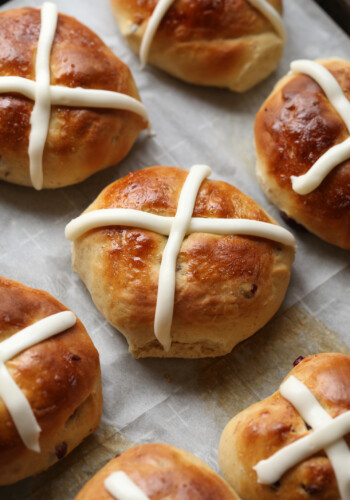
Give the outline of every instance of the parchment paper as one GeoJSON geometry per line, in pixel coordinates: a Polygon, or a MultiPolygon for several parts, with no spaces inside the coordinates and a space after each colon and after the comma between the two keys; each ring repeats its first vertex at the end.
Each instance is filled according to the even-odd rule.
{"type": "MultiPolygon", "coordinates": [[[[158,441],[173,444],[196,454],[218,471],[217,446],[223,427],[239,411],[275,391],[297,357],[311,353],[332,351],[349,352],[350,336],[350,280],[349,253],[327,244],[308,233],[296,233],[298,249],[290,286],[281,310],[267,326],[224,358],[197,361],[179,360],[134,360],[129,353],[124,338],[106,322],[94,306],[84,285],[71,269],[70,247],[64,236],[65,225],[74,217],[78,216],[107,184],[133,170],[156,164],[175,165],[187,168],[196,163],[207,163],[213,168],[213,177],[231,182],[251,196],[281,222],[278,211],[262,194],[254,175],[253,123],[257,111],[277,80],[288,71],[290,61],[296,59],[338,56],[347,58],[350,52],[350,40],[312,0],[284,0],[288,41],[283,59],[275,73],[256,88],[240,96],[224,90],[208,89],[187,85],[150,67],[142,72],[138,58],[130,50],[119,33],[107,1],[56,0],[60,11],[74,16],[98,33],[108,46],[131,67],[142,98],[148,109],[156,136],[150,138],[143,133],[126,159],[118,166],[95,175],[82,184],[58,190],[40,192],[0,182],[0,274],[50,292],[76,313],[84,323],[100,353],[103,378],[104,412],[100,429],[66,458],[43,474],[0,490],[0,499],[71,499],[94,473],[117,453],[135,444],[158,441]]],[[[40,6],[41,2],[33,0],[13,0],[0,9],[24,6],[40,6]]]]}

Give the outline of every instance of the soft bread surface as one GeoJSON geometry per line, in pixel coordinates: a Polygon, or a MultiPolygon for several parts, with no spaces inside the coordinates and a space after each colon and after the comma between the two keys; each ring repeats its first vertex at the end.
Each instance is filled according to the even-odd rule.
{"type": "Polygon", "coordinates": [[[113,498],[104,487],[104,480],[112,473],[120,470],[125,472],[136,485],[152,500],[160,500],[165,498],[169,500],[238,500],[238,498],[225,481],[197,457],[183,450],[164,444],[155,443],[138,446],[130,449],[108,463],[87,483],[75,498],[75,500],[109,500],[113,498]]]}
{"type": "MultiPolygon", "coordinates": [[[[102,412],[102,400],[99,356],[83,325],[78,318],[76,324],[69,329],[24,351],[7,362],[6,366],[11,376],[27,398],[41,428],[40,441],[41,452],[37,453],[25,447],[3,402],[0,397],[0,485],[10,484],[44,470],[71,451],[88,435],[98,427],[102,412]]],[[[0,342],[28,326],[51,315],[68,309],[45,291],[33,289],[11,280],[0,277],[0,342]]]]}
{"type": "MultiPolygon", "coordinates": [[[[144,229],[113,226],[91,230],[74,241],[73,248],[73,266],[89,290],[96,305],[109,322],[125,335],[131,352],[135,357],[180,357],[193,358],[228,354],[237,343],[253,334],[267,322],[277,310],[283,298],[289,281],[291,265],[294,257],[294,249],[262,238],[230,235],[222,236],[205,233],[191,233],[184,239],[177,260],[174,312],[171,331],[172,343],[170,351],[166,352],[154,336],[154,321],[160,264],[167,237],[144,229]]],[[[180,168],[156,166],[132,173],[108,186],[88,208],[85,212],[107,208],[129,208],[148,212],[162,216],[175,216],[180,193],[189,172],[180,168]]],[[[200,187],[192,217],[213,218],[248,218],[269,222],[273,222],[266,212],[251,199],[234,187],[224,182],[205,180],[200,187]]]]}
{"type": "MultiPolygon", "coordinates": [[[[107,109],[87,108],[73,108],[61,106],[51,106],[51,115],[43,159],[44,188],[55,188],[79,182],[105,167],[118,163],[127,154],[140,132],[146,125],[139,116],[132,112],[107,109]]],[[[73,88],[77,87],[115,91],[140,99],[132,76],[128,67],[118,59],[96,34],[73,18],[60,13],[50,59],[51,85],[60,85],[73,88]]],[[[30,119],[34,102],[19,94],[0,94],[0,179],[30,187],[28,148],[30,129],[30,119]]],[[[40,10],[29,8],[21,8],[0,13],[0,76],[18,76],[35,81],[35,69],[36,53],[41,23],[40,18],[40,10]]]]}
{"type": "MultiPolygon", "coordinates": [[[[283,49],[283,41],[266,17],[246,0],[176,0],[166,13],[155,35],[149,54],[149,63],[187,82],[208,86],[227,87],[232,90],[242,92],[247,90],[268,76],[276,67],[282,55],[283,49]]],[[[133,50],[138,53],[148,21],[156,5],[156,0],[111,0],[113,11],[121,31],[133,50]]],[[[268,0],[272,6],[282,13],[282,0],[268,0]]]]}
{"type": "MultiPolygon", "coordinates": [[[[283,211],[289,216],[326,241],[346,249],[350,249],[350,160],[343,162],[328,175],[317,189],[306,195],[300,195],[293,191],[290,177],[304,175],[318,159],[333,146],[342,142],[349,137],[349,132],[343,120],[336,111],[318,84],[307,75],[298,74],[285,76],[276,86],[257,114],[255,126],[255,138],[257,157],[257,173],[260,184],[268,197],[283,211]]],[[[350,62],[338,58],[318,61],[330,71],[338,82],[346,96],[350,99],[350,62]]]]}
{"type": "MultiPolygon", "coordinates": [[[[319,452],[285,473],[278,482],[271,486],[258,483],[256,473],[253,468],[259,461],[268,458],[281,448],[312,432],[294,407],[277,391],[273,395],[241,412],[228,423],[221,437],[219,449],[219,462],[224,477],[243,500],[302,500],[315,497],[320,500],[339,500],[340,497],[332,465],[323,451],[319,452]]],[[[293,375],[307,386],[327,413],[333,418],[350,409],[350,356],[340,354],[329,353],[308,356],[293,369],[288,376],[293,375]]],[[[350,445],[350,434],[344,438],[350,445]]]]}

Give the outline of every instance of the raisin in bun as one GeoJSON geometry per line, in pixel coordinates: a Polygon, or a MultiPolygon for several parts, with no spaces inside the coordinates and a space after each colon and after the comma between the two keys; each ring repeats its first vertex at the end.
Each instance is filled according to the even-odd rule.
{"type": "MultiPolygon", "coordinates": [[[[262,472],[273,473],[273,468],[270,461],[265,471],[261,469],[264,460],[271,459],[276,452],[285,450],[289,459],[293,453],[289,447],[293,443],[299,446],[302,440],[310,439],[319,427],[325,424],[324,418],[333,422],[335,418],[347,412],[344,416],[349,417],[350,401],[350,355],[328,353],[309,356],[296,365],[288,375],[278,391],[269,397],[251,406],[234,417],[224,429],[219,446],[219,462],[224,477],[242,499],[249,500],[303,500],[307,498],[316,498],[320,500],[337,500],[349,497],[340,494],[338,481],[331,460],[335,463],[334,449],[332,459],[324,445],[316,452],[308,451],[300,462],[297,458],[293,467],[287,467],[282,476],[269,477],[270,484],[263,484],[267,481],[262,472]],[[293,377],[295,386],[286,387],[293,377]],[[313,411],[317,418],[312,423],[313,411]],[[306,402],[306,410],[301,407],[306,402]],[[294,397],[293,404],[289,401],[294,397]]],[[[345,459],[340,462],[345,475],[345,482],[348,486],[348,470],[350,434],[346,434],[340,439],[345,441],[345,459]]],[[[277,456],[278,465],[284,463],[284,458],[277,456]]],[[[327,438],[329,431],[325,430],[323,434],[327,438]]]]}
{"type": "Polygon", "coordinates": [[[293,238],[289,232],[279,226],[254,201],[234,187],[224,182],[204,179],[211,173],[209,167],[198,165],[191,168],[190,172],[176,167],[155,166],[131,173],[106,187],[81,216],[71,222],[66,229],[66,236],[74,241],[72,249],[73,267],[87,287],[97,307],[111,324],[125,335],[133,357],[176,357],[193,358],[224,355],[231,351],[236,344],[256,332],[275,314],[283,299],[288,285],[294,253],[293,238]],[[171,240],[168,227],[182,203],[192,197],[193,205],[185,210],[185,216],[193,217],[186,235],[179,243],[179,250],[172,265],[168,266],[168,250],[171,240]],[[265,225],[271,230],[283,233],[286,238],[282,241],[272,241],[269,236],[239,235],[235,229],[226,231],[221,224],[231,223],[234,218],[240,219],[237,223],[265,225]],[[103,219],[110,212],[119,214],[130,213],[134,219],[103,219]],[[141,214],[147,221],[140,226],[141,214]],[[189,194],[187,188],[191,190],[198,181],[194,192],[189,194]],[[202,181],[195,178],[199,171],[202,181]],[[157,220],[153,227],[152,217],[157,220]]]}
{"type": "Polygon", "coordinates": [[[291,66],[293,70],[278,83],[257,114],[255,125],[255,139],[257,158],[257,175],[262,188],[271,201],[290,217],[324,240],[345,249],[350,249],[350,147],[349,143],[350,125],[350,62],[342,59],[328,59],[317,61],[295,61],[291,66]],[[317,161],[319,171],[320,162],[334,167],[312,191],[306,192],[297,191],[296,181],[300,182],[301,176],[309,175],[317,161]],[[341,100],[339,110],[335,108],[325,91],[327,87],[341,100]],[[340,147],[346,154],[340,154],[338,160],[330,157],[340,147]],[[315,78],[317,73],[322,75],[322,80],[326,82],[321,87],[315,78]],[[303,71],[311,70],[315,72],[314,78],[303,71]],[[347,146],[348,154],[344,151],[347,146]]]}
{"type": "Polygon", "coordinates": [[[6,352],[6,339],[13,341],[21,336],[19,332],[30,326],[32,330],[23,332],[31,345],[23,349],[22,343],[8,360],[6,355],[5,369],[1,367],[0,380],[0,485],[10,484],[45,470],[74,449],[81,441],[98,427],[102,411],[102,400],[99,355],[81,322],[57,300],[45,291],[34,289],[12,280],[0,278],[0,338],[1,366],[6,352]],[[73,317],[72,325],[59,333],[36,343],[32,340],[35,333],[33,329],[45,323],[44,332],[49,328],[46,322],[62,316],[73,317]],[[12,415],[7,398],[3,391],[9,387],[10,395],[16,393],[16,401],[24,395],[28,403],[20,402],[19,408],[12,415]],[[29,419],[34,417],[34,435],[26,433],[26,424],[29,419]],[[21,412],[24,416],[25,422],[21,422],[21,412]],[[33,412],[33,417],[26,417],[29,413],[33,412]],[[17,388],[11,387],[15,383],[17,388]]]}
{"type": "Polygon", "coordinates": [[[46,2],[41,9],[23,8],[0,12],[0,179],[13,183],[38,188],[56,188],[80,182],[99,170],[117,163],[125,157],[142,129],[146,127],[145,109],[139,101],[138,92],[129,68],[89,29],[73,18],[56,12],[53,4],[46,2]],[[114,101],[118,98],[131,100],[137,112],[119,108],[114,101]],[[45,88],[35,95],[38,79],[42,81],[47,71],[51,89],[45,88]],[[41,51],[39,56],[39,35],[47,31],[53,35],[52,45],[46,40],[40,41],[41,51]],[[47,118],[47,122],[41,139],[35,136],[47,118]],[[18,77],[16,82],[2,77],[18,77]],[[90,94],[92,90],[100,92],[99,96],[90,94]],[[36,106],[42,106],[44,110],[34,110],[36,106]],[[48,51],[47,61],[42,53],[48,51]],[[33,160],[28,156],[32,150],[33,160]],[[54,23],[57,18],[57,28],[54,23]]]}
{"type": "Polygon", "coordinates": [[[111,0],[112,8],[121,32],[135,52],[140,54],[143,64],[147,59],[151,64],[187,82],[207,86],[225,87],[238,92],[246,91],[268,76],[276,67],[282,55],[285,38],[284,28],[280,16],[282,9],[282,0],[255,1],[245,0],[208,0],[177,0],[173,2],[163,16],[153,38],[149,41],[149,51],[143,49],[150,19],[155,16],[155,8],[160,2],[156,0],[141,1],[135,0],[111,0]],[[269,10],[268,16],[265,9],[269,10]]]}
{"type": "Polygon", "coordinates": [[[186,451],[166,444],[153,443],[133,447],[109,462],[87,483],[75,498],[75,500],[107,500],[116,498],[106,488],[104,483],[107,478],[118,471],[123,471],[134,484],[151,500],[163,498],[170,500],[238,500],[238,498],[225,481],[221,478],[200,459],[186,451]]]}

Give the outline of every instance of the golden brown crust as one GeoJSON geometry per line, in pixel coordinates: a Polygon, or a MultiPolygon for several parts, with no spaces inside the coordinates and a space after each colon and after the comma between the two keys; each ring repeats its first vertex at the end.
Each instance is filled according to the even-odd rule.
{"type": "Polygon", "coordinates": [[[165,498],[169,500],[238,500],[238,498],[225,481],[197,457],[183,450],[164,444],[155,443],[133,447],[118,457],[112,460],[95,475],[83,488],[75,498],[75,500],[109,500],[113,498],[104,487],[104,480],[112,473],[120,470],[125,472],[136,485],[152,500],[160,500],[165,498]]]}
{"type": "MultiPolygon", "coordinates": [[[[294,255],[293,249],[261,238],[192,233],[184,239],[177,261],[175,303],[171,334],[173,342],[169,354],[165,352],[154,336],[154,319],[160,262],[167,238],[159,234],[135,228],[126,228],[114,226],[92,230],[76,240],[73,247],[73,266],[89,290],[96,305],[110,322],[126,336],[130,350],[135,357],[155,356],[184,357],[216,356],[228,353],[240,341],[254,333],[267,322],[279,307],[289,282],[290,270],[294,255]]],[[[87,211],[105,208],[131,208],[165,216],[175,216],[179,196],[188,171],[173,167],[151,167],[140,171],[134,172],[108,186],[90,206],[87,211]]],[[[250,218],[263,221],[272,221],[268,215],[252,200],[232,186],[224,182],[205,180],[200,188],[193,213],[193,217],[250,218]]]]}
{"type": "MultiPolygon", "coordinates": [[[[44,187],[54,188],[79,182],[101,169],[119,162],[128,152],[139,133],[146,125],[136,113],[109,109],[73,108],[61,106],[52,106],[48,137],[46,142],[43,161],[44,179],[44,187]]],[[[52,85],[116,91],[140,99],[130,71],[93,32],[73,18],[59,13],[57,28],[52,48],[50,63],[52,85]]],[[[0,179],[19,184],[30,186],[28,151],[30,128],[29,120],[33,106],[32,101],[18,94],[0,94],[0,179]]],[[[29,8],[24,8],[0,12],[0,76],[18,76],[35,80],[35,57],[40,29],[40,10],[29,8]]]]}
{"type": "MultiPolygon", "coordinates": [[[[102,410],[102,401],[99,356],[83,325],[77,317],[77,323],[69,329],[26,350],[6,363],[7,368],[13,379],[24,393],[42,430],[40,434],[40,454],[27,449],[20,438],[9,413],[1,398],[0,401],[0,485],[9,484],[44,470],[68,453],[98,426],[102,410]]],[[[26,327],[43,318],[68,309],[46,292],[27,287],[17,282],[0,277],[0,342],[26,327]]]]}
{"type": "MultiPolygon", "coordinates": [[[[261,460],[269,457],[281,448],[312,432],[292,405],[278,391],[270,397],[246,409],[231,420],[224,430],[220,441],[219,452],[219,461],[224,477],[240,496],[246,500],[304,500],[310,498],[316,498],[320,500],[339,500],[339,493],[335,476],[330,462],[323,451],[312,456],[284,474],[278,482],[270,486],[257,483],[257,476],[252,468],[261,460]]],[[[287,375],[294,375],[309,388],[323,407],[333,418],[350,409],[350,356],[332,353],[308,356],[287,375]]],[[[350,442],[349,434],[345,439],[350,442]]]]}
{"type": "MultiPolygon", "coordinates": [[[[176,0],[166,13],[153,40],[149,56],[150,63],[188,82],[203,85],[226,87],[238,91],[247,90],[263,79],[274,70],[282,54],[283,42],[271,25],[270,21],[246,0],[176,0]]],[[[156,0],[111,0],[113,11],[122,33],[134,51],[138,53],[147,23],[156,5],[156,0]],[[132,26],[138,27],[135,31],[132,26]]],[[[282,14],[282,0],[268,0],[270,4],[282,14]]]]}
{"type": "MultiPolygon", "coordinates": [[[[325,240],[346,249],[350,249],[350,160],[342,163],[331,172],[317,189],[306,195],[300,195],[293,191],[290,178],[293,175],[298,176],[307,172],[317,159],[333,146],[342,142],[350,135],[345,123],[335,110],[317,83],[306,75],[298,74],[287,76],[279,82],[274,90],[262,106],[256,117],[255,130],[255,139],[257,154],[257,174],[262,187],[267,195],[277,206],[291,217],[325,240]]],[[[337,59],[319,61],[332,73],[339,83],[346,96],[350,99],[350,62],[337,59]]]]}

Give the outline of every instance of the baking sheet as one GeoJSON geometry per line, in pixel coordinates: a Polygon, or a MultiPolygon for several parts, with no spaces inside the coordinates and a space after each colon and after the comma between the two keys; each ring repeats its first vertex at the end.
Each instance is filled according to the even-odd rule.
{"type": "MultiPolygon", "coordinates": [[[[128,157],[118,166],[97,174],[81,184],[59,190],[36,192],[32,189],[0,183],[0,275],[49,291],[81,318],[100,353],[104,395],[104,412],[100,429],[66,458],[46,472],[12,486],[0,488],[0,499],[71,499],[94,473],[117,453],[135,444],[160,441],[176,445],[196,454],[217,471],[217,445],[224,426],[238,411],[274,392],[299,355],[328,351],[350,352],[350,278],[349,253],[327,244],[308,233],[296,233],[298,249],[290,286],[285,300],[277,316],[257,334],[240,345],[229,356],[212,360],[134,360],[129,353],[124,338],[109,325],[95,308],[85,287],[71,268],[69,243],[64,238],[64,226],[74,217],[78,216],[107,184],[131,171],[155,164],[175,165],[187,168],[196,163],[208,163],[214,171],[212,176],[232,183],[251,196],[281,222],[278,212],[263,195],[254,176],[253,126],[255,114],[277,80],[288,71],[290,61],[299,58],[347,57],[350,52],[350,40],[312,0],[284,0],[288,41],[283,59],[275,73],[256,88],[242,95],[237,95],[225,90],[209,89],[186,85],[150,67],[141,72],[139,61],[120,36],[107,1],[56,0],[60,11],[76,17],[100,35],[107,45],[131,67],[143,101],[148,109],[156,136],[141,135],[128,157]]],[[[0,9],[24,6],[40,6],[40,1],[12,0],[0,9]]]]}

